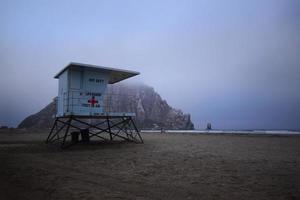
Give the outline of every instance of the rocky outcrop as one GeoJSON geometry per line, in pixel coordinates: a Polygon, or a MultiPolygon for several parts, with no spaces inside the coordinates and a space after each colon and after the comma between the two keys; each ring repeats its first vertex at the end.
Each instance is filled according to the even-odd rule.
{"type": "Polygon", "coordinates": [[[52,102],[40,111],[37,113],[29,116],[22,121],[18,126],[18,128],[48,128],[52,126],[54,121],[54,117],[56,110],[56,105],[54,100],[53,102],[52,102]]]}
{"type": "MultiPolygon", "coordinates": [[[[153,88],[146,85],[133,85],[115,84],[109,86],[107,91],[108,95],[105,98],[105,103],[111,112],[117,112],[121,111],[132,112],[136,113],[136,117],[135,120],[138,126],[143,129],[157,129],[161,128],[168,129],[193,129],[194,127],[189,114],[185,114],[181,111],[173,108],[169,106],[167,102],[161,98],[159,94],[155,92],[153,88]]],[[[20,123],[19,128],[50,128],[53,122],[53,117],[55,114],[56,106],[54,101],[47,106],[39,112],[26,118],[20,123]]]]}

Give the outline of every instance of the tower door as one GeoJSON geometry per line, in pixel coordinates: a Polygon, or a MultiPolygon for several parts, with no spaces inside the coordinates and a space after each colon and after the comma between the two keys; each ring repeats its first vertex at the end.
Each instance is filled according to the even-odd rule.
{"type": "Polygon", "coordinates": [[[74,70],[70,70],[70,89],[74,89],[78,90],[81,89],[81,71],[74,70]]]}

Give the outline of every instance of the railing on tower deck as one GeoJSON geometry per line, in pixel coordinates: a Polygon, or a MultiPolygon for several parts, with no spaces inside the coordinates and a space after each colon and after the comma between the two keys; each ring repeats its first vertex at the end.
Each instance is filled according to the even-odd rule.
{"type": "MultiPolygon", "coordinates": [[[[64,113],[73,111],[84,107],[89,109],[89,111],[93,111],[96,108],[100,108],[102,111],[102,113],[136,113],[136,107],[137,97],[134,95],[119,94],[109,93],[98,93],[87,91],[69,91],[64,93],[63,94],[63,103],[64,113]],[[94,96],[94,101],[93,99],[94,96]]],[[[59,96],[58,101],[59,103],[59,96]]]]}

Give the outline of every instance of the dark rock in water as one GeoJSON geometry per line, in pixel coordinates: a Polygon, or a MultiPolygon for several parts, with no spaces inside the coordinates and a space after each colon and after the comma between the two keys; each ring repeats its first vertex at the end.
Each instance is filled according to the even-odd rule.
{"type": "MultiPolygon", "coordinates": [[[[168,105],[166,101],[161,99],[160,95],[155,92],[153,88],[145,85],[133,85],[115,84],[113,85],[109,85],[107,93],[114,94],[115,98],[110,99],[109,103],[113,111],[122,110],[124,111],[129,110],[136,113],[135,120],[139,128],[146,129],[150,129],[163,127],[165,129],[194,129],[194,126],[192,122],[189,114],[185,114],[181,111],[173,108],[168,105]]],[[[53,116],[55,115],[56,110],[56,106],[54,101],[39,112],[26,118],[19,124],[18,128],[50,128],[54,120],[53,116]]]]}
{"type": "Polygon", "coordinates": [[[211,123],[207,123],[207,128],[205,129],[210,130],[212,129],[211,123]]]}

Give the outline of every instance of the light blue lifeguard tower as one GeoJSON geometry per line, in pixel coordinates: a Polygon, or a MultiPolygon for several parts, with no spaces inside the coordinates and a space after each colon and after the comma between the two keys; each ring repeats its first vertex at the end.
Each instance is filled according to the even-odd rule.
{"type": "Polygon", "coordinates": [[[112,98],[118,98],[118,96],[114,94],[109,94],[106,92],[108,84],[113,84],[134,76],[138,75],[139,72],[118,69],[100,66],[72,62],[65,67],[53,77],[59,80],[58,93],[58,97],[56,101],[57,109],[55,121],[46,141],[48,143],[60,143],[63,148],[66,144],[68,138],[70,135],[72,139],[70,145],[79,142],[79,136],[81,133],[81,141],[88,142],[93,137],[111,141],[117,138],[135,142],[143,142],[139,132],[133,120],[135,113],[131,111],[123,110],[116,111],[112,106],[112,98]]]}

